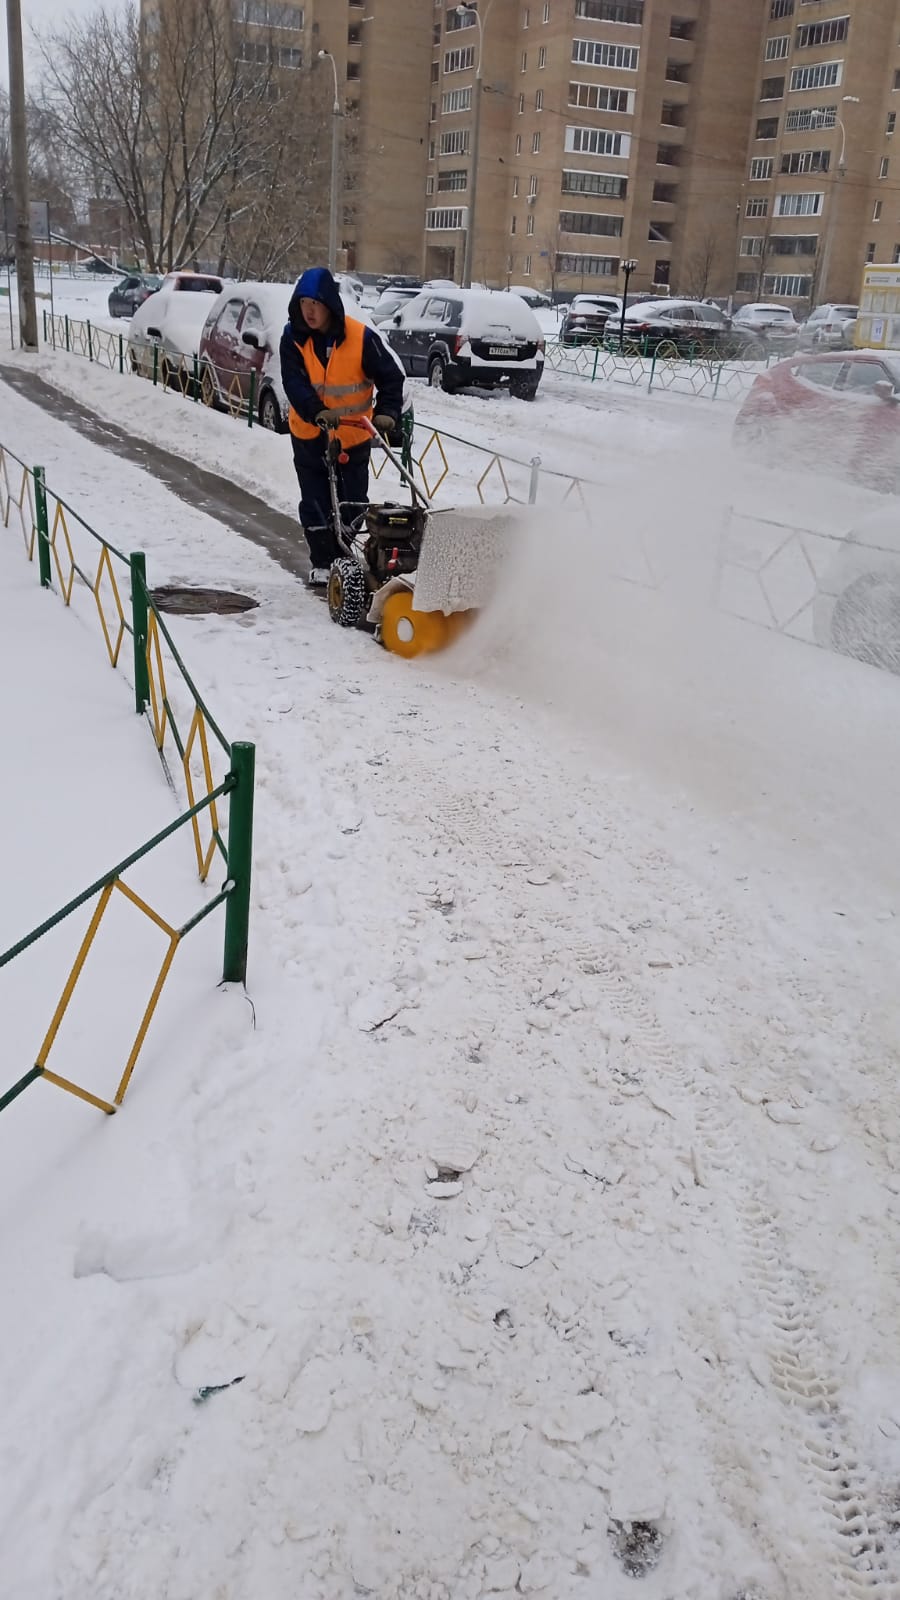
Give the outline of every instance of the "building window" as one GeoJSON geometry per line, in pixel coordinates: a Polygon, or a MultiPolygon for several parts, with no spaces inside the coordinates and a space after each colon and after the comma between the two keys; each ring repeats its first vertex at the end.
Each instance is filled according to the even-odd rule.
{"type": "Polygon", "coordinates": [[[670,23],[670,37],[685,40],[694,40],[697,23],[692,19],[673,17],[670,23]]]}
{"type": "Polygon", "coordinates": [[[536,154],[540,152],[541,144],[541,132],[534,132],[532,140],[532,153],[536,154]]]}
{"type": "Polygon", "coordinates": [[[610,22],[635,26],[642,25],[644,7],[643,0],[576,0],[575,13],[577,18],[602,22],[610,22]]]}
{"type": "Polygon", "coordinates": [[[511,218],[510,227],[510,233],[513,235],[517,232],[517,217],[514,213],[511,218]]]}
{"type": "Polygon", "coordinates": [[[685,127],[685,107],[682,103],[663,102],[660,117],[661,124],[674,127],[685,127]]]}
{"type": "MultiPolygon", "coordinates": [[[[442,31],[440,22],[433,24],[433,45],[439,45],[441,41],[442,31]]],[[[360,43],[360,30],[356,28],[357,38],[348,42],[356,43],[360,43]]]]}
{"type": "Polygon", "coordinates": [[[866,265],[875,262],[875,255],[876,247],[874,242],[867,244],[865,258],[866,265]]]}
{"type": "Polygon", "coordinates": [[[471,110],[472,104],[472,88],[456,89],[443,93],[441,99],[441,111],[443,115],[454,114],[471,110]]]}
{"type": "Polygon", "coordinates": [[[616,277],[619,270],[619,257],[612,258],[587,255],[558,253],[556,259],[557,273],[591,277],[616,277]]]}
{"type": "Polygon", "coordinates": [[[778,100],[783,99],[785,80],[782,76],[764,79],[761,85],[760,99],[764,101],[769,100],[778,100]]]}
{"type": "Polygon", "coordinates": [[[458,129],[443,133],[440,138],[439,150],[441,155],[458,155],[469,154],[469,129],[458,129]]]}
{"type": "Polygon", "coordinates": [[[752,197],[747,200],[745,214],[747,218],[762,217],[767,216],[769,202],[767,197],[752,197]]]}
{"type": "Polygon", "coordinates": [[[545,24],[549,23],[550,19],[550,0],[546,0],[543,6],[542,21],[545,24]]]}
{"type": "Polygon", "coordinates": [[[595,128],[567,126],[565,130],[564,149],[566,153],[581,153],[593,155],[605,155],[627,158],[630,153],[631,139],[629,135],[617,133],[595,128]]]}
{"type": "Polygon", "coordinates": [[[444,75],[459,71],[469,70],[474,66],[475,58],[474,46],[456,48],[445,52],[443,66],[444,75]]]}
{"type": "Polygon", "coordinates": [[[654,285],[668,286],[670,281],[670,274],[671,262],[668,260],[657,260],[655,263],[653,281],[654,285]]]}
{"type": "Polygon", "coordinates": [[[429,160],[434,160],[436,153],[436,144],[434,140],[429,140],[429,160]]]}
{"type": "Polygon", "coordinates": [[[437,179],[437,192],[459,192],[467,190],[468,173],[466,168],[461,169],[449,169],[438,174],[437,179]]]}
{"type": "Polygon", "coordinates": [[[435,84],[439,81],[440,71],[440,65],[438,61],[433,61],[431,65],[431,83],[435,84]]]}
{"type": "Polygon", "coordinates": [[[533,237],[535,229],[535,219],[533,214],[531,214],[527,217],[526,230],[526,234],[533,237]]]}
{"type": "Polygon", "coordinates": [[[521,57],[521,62],[520,69],[521,73],[525,73],[527,70],[527,51],[523,51],[521,57]]]}
{"type": "Polygon", "coordinates": [[[627,178],[616,175],[598,173],[568,169],[563,169],[561,189],[564,194],[586,194],[625,199],[627,194],[627,178]]]}
{"type": "Polygon", "coordinates": [[[666,81],[686,84],[690,82],[690,68],[688,64],[668,61],[666,65],[665,76],[666,81]]]}
{"type": "Polygon", "coordinates": [[[517,175],[513,180],[513,184],[512,197],[515,199],[519,197],[519,185],[520,181],[517,175]]]}
{"type": "Polygon", "coordinates": [[[656,161],[656,165],[679,166],[681,159],[681,152],[679,146],[666,145],[661,144],[657,146],[656,161]]]}
{"type": "Polygon", "coordinates": [[[465,228],[468,213],[466,208],[438,208],[426,210],[426,230],[433,231],[456,231],[465,228]]]}
{"type": "Polygon", "coordinates": [[[770,250],[773,255],[780,256],[813,256],[817,253],[818,241],[818,235],[800,236],[776,235],[769,238],[770,250]]]}
{"type": "Polygon", "coordinates": [[[455,6],[447,12],[445,23],[445,32],[451,32],[477,26],[477,19],[474,11],[469,10],[459,11],[455,6]]]}
{"type": "Polygon", "coordinates": [[[764,181],[770,179],[772,175],[773,163],[772,158],[756,158],[750,162],[750,177],[751,181],[764,181]]]}
{"type": "Polygon", "coordinates": [[[889,158],[885,157],[882,157],[880,162],[879,175],[879,179],[887,178],[889,170],[889,158]]]}
{"type": "Polygon", "coordinates": [[[777,138],[779,125],[779,119],[777,118],[758,119],[756,126],[756,130],[755,137],[757,141],[773,140],[777,138]]]}
{"type": "Polygon", "coordinates": [[[535,94],[535,111],[539,112],[543,110],[544,98],[542,89],[538,89],[535,94]]]}
{"type": "Polygon", "coordinates": [[[830,167],[830,152],[826,150],[809,150],[782,155],[781,166],[781,174],[792,175],[811,173],[828,172],[830,167]]]}
{"type": "Polygon", "coordinates": [[[765,56],[766,61],[780,60],[786,58],[790,51],[790,34],[769,38],[766,45],[765,56]]]}
{"type": "Polygon", "coordinates": [[[736,279],[736,289],[738,293],[742,293],[755,294],[757,286],[757,278],[755,273],[739,272],[736,279]]]}
{"type": "Polygon", "coordinates": [[[519,93],[518,98],[518,114],[520,115],[524,114],[525,104],[525,97],[524,93],[519,93]]]}
{"type": "Polygon", "coordinates": [[[547,53],[545,47],[541,46],[539,49],[538,60],[538,65],[539,69],[544,69],[546,66],[546,59],[547,53]]]}
{"type": "Polygon", "coordinates": [[[779,274],[768,276],[764,279],[764,294],[786,298],[805,299],[809,296],[812,279],[808,276],[779,274]]]}
{"type": "Polygon", "coordinates": [[[429,119],[430,123],[434,123],[437,118],[437,106],[435,102],[431,102],[430,109],[430,115],[429,119]]]}
{"type": "Polygon", "coordinates": [[[764,236],[760,235],[742,237],[740,248],[740,254],[747,257],[762,256],[764,247],[764,236]]]}
{"type": "Polygon", "coordinates": [[[607,215],[591,212],[560,211],[559,216],[559,229],[562,234],[601,235],[621,237],[623,233],[623,218],[619,216],[607,215]]]}
{"type": "Polygon", "coordinates": [[[638,47],[628,47],[575,38],[572,44],[572,54],[571,58],[574,63],[603,67],[609,67],[619,70],[638,71],[639,53],[638,47]]]}
{"type": "Polygon", "coordinates": [[[288,4],[281,4],[276,0],[236,0],[233,10],[234,19],[242,24],[302,31],[304,26],[304,13],[302,8],[288,4]]]}
{"type": "Polygon", "coordinates": [[[900,69],[894,72],[893,89],[895,91],[900,90],[900,69]]]}
{"type": "Polygon", "coordinates": [[[896,112],[890,112],[887,117],[886,130],[886,136],[891,136],[894,134],[896,127],[896,112]]]}
{"type": "Polygon", "coordinates": [[[832,62],[827,62],[807,67],[799,67],[792,69],[790,79],[790,90],[796,92],[827,87],[839,86],[842,82],[843,60],[832,62]]]}
{"type": "Polygon", "coordinates": [[[426,178],[426,195],[431,196],[434,192],[435,181],[433,175],[426,178]]]}
{"type": "Polygon", "coordinates": [[[794,11],[794,0],[771,0],[769,15],[771,20],[776,20],[784,17],[793,15],[794,11]]]}
{"type": "Polygon", "coordinates": [[[648,230],[648,240],[652,242],[671,242],[672,237],[673,225],[671,222],[666,222],[656,221],[651,219],[648,230]]]}
{"type": "Polygon", "coordinates": [[[785,132],[808,131],[813,128],[831,128],[836,125],[837,115],[837,109],[835,105],[788,111],[785,121],[785,132]]]}
{"type": "Polygon", "coordinates": [[[531,274],[532,268],[532,256],[529,254],[524,257],[524,264],[523,271],[526,276],[531,274]]]}
{"type": "Polygon", "coordinates": [[[814,47],[844,41],[848,37],[850,19],[848,15],[827,21],[800,25],[797,30],[797,48],[814,47]]]}
{"type": "Polygon", "coordinates": [[[876,223],[881,220],[882,210],[882,201],[879,199],[874,202],[872,221],[876,223]]]}
{"type": "Polygon", "coordinates": [[[568,101],[570,106],[627,115],[632,115],[634,108],[634,91],[578,82],[569,82],[568,101]]]}
{"type": "Polygon", "coordinates": [[[522,144],[522,139],[520,134],[515,135],[515,141],[514,152],[517,157],[521,154],[522,144]]]}
{"type": "Polygon", "coordinates": [[[817,216],[821,214],[824,202],[824,192],[807,192],[803,193],[780,194],[776,198],[775,215],[779,217],[788,216],[817,216]]]}
{"type": "Polygon", "coordinates": [[[523,12],[522,25],[523,29],[528,29],[530,22],[530,11],[528,7],[526,7],[523,12]]]}
{"type": "Polygon", "coordinates": [[[539,193],[539,181],[537,175],[532,174],[529,179],[529,196],[534,197],[539,193]]]}

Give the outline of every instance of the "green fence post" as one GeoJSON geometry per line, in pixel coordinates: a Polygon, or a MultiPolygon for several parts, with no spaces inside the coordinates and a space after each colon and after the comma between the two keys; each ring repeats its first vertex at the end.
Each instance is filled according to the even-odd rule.
{"type": "Polygon", "coordinates": [[[44,308],[42,313],[43,321],[43,337],[45,345],[48,341],[47,324],[47,312],[44,308]]]}
{"type": "Polygon", "coordinates": [[[65,314],[65,331],[66,349],[69,353],[71,349],[70,338],[70,323],[68,314],[65,314]]]}
{"type": "Polygon", "coordinates": [[[87,340],[89,361],[93,361],[92,344],[92,336],[90,320],[87,320],[86,326],[87,328],[87,340]]]}
{"type": "Polygon", "coordinates": [[[713,394],[712,398],[715,400],[717,397],[721,378],[722,362],[720,361],[717,366],[716,376],[715,381],[713,394]]]}
{"type": "Polygon", "coordinates": [[[192,360],[193,382],[193,397],[195,402],[199,402],[200,398],[199,368],[198,355],[195,353],[192,360]]]}
{"type": "Polygon", "coordinates": [[[44,469],[37,465],[33,470],[36,520],[37,526],[36,534],[40,580],[42,587],[49,587],[52,581],[49,524],[44,469]]]}
{"type": "Polygon", "coordinates": [[[223,982],[246,983],[248,946],[251,877],[255,754],[255,744],[237,741],[232,747],[232,770],[236,783],[230,794],[227,866],[228,878],[233,885],[226,902],[223,982]]]}
{"type": "Polygon", "coordinates": [[[123,336],[120,332],[118,336],[118,347],[119,367],[120,375],[124,373],[124,347],[123,336]]]}
{"type": "Polygon", "coordinates": [[[130,559],[135,692],[136,713],[142,714],[149,700],[149,676],[146,652],[148,625],[148,611],[146,577],[146,559],[144,552],[132,552],[130,559]]]}
{"type": "Polygon", "coordinates": [[[591,382],[595,381],[596,377],[599,355],[599,346],[595,346],[594,353],[592,374],[591,375],[591,382]]]}
{"type": "Polygon", "coordinates": [[[248,408],[248,427],[252,429],[256,399],[256,370],[252,369],[250,375],[249,401],[248,408]]]}
{"type": "Polygon", "coordinates": [[[656,367],[658,354],[658,346],[653,353],[651,364],[651,368],[648,385],[648,392],[649,394],[652,390],[656,367]]]}
{"type": "Polygon", "coordinates": [[[157,343],[154,343],[153,350],[153,385],[157,387],[158,381],[159,355],[159,347],[157,343]]]}

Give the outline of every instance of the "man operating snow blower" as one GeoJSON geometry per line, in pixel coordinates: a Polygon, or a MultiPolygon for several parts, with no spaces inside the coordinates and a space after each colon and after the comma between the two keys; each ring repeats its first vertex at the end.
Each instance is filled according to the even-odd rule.
{"type": "Polygon", "coordinates": [[[340,497],[348,521],[368,504],[369,436],[363,429],[340,421],[341,416],[366,416],[385,437],[399,436],[403,396],[404,373],[375,330],[346,314],[337,285],[329,269],[319,267],[306,270],[295,285],[280,346],[282,381],[289,404],[289,422],[295,466],[301,493],[299,514],[311,556],[310,584],[326,586],[332,562],[341,554],[333,532],[326,455],[329,437],[336,433],[341,446],[340,497]]]}

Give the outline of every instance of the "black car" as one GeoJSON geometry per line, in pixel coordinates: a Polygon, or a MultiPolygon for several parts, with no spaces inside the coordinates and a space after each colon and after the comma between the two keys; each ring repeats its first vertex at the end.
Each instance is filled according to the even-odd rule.
{"type": "Polygon", "coordinates": [[[518,295],[502,292],[462,290],[437,292],[426,290],[380,326],[410,376],[426,376],[431,386],[450,392],[469,386],[491,388],[506,386],[515,397],[528,400],[535,399],[544,367],[544,339],[535,314],[518,295]]]}
{"type": "Polygon", "coordinates": [[[109,316],[130,318],[141,304],[159,289],[162,279],[157,275],[135,273],[125,276],[111,291],[108,298],[109,316]]]}
{"type": "Polygon", "coordinates": [[[621,300],[613,296],[576,295],[568,306],[560,328],[560,343],[566,347],[601,342],[609,319],[618,320],[621,315],[621,300]]]}
{"type": "MultiPolygon", "coordinates": [[[[711,357],[721,360],[765,358],[765,344],[756,331],[733,325],[730,318],[715,305],[685,300],[640,302],[626,311],[624,330],[624,353],[684,357],[711,357]]],[[[623,347],[619,322],[610,320],[604,336],[604,348],[619,354],[623,347]]]]}
{"type": "Polygon", "coordinates": [[[376,279],[375,287],[379,297],[388,288],[419,289],[423,287],[422,280],[419,276],[398,274],[383,274],[376,279]]]}

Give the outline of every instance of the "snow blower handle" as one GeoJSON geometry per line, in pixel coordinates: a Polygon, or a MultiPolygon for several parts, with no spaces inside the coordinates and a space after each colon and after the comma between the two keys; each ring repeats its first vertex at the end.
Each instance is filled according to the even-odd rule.
{"type": "Polygon", "coordinates": [[[370,418],[362,415],[345,415],[340,418],[342,423],[358,428],[369,435],[371,442],[379,444],[402,479],[409,487],[414,499],[420,501],[425,509],[432,510],[432,502],[415,481],[413,476],[391,448],[384,437],[374,426],[370,418]]]}

